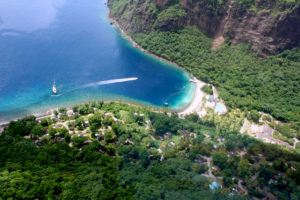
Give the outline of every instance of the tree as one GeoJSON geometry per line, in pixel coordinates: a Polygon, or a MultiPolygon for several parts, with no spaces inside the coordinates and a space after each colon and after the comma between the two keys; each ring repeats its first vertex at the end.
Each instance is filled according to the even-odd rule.
{"type": "Polygon", "coordinates": [[[107,126],[111,126],[113,124],[114,120],[112,116],[110,116],[106,117],[103,121],[103,124],[107,126]]]}
{"type": "Polygon", "coordinates": [[[258,123],[259,119],[260,119],[260,115],[258,111],[255,110],[251,110],[248,117],[249,120],[253,120],[254,122],[258,123]]]}
{"type": "Polygon", "coordinates": [[[45,127],[49,125],[49,123],[47,119],[46,118],[42,118],[44,119],[41,119],[41,123],[40,124],[45,127]]]}
{"type": "Polygon", "coordinates": [[[58,116],[58,111],[56,110],[54,110],[53,113],[55,116],[58,116]]]}
{"type": "Polygon", "coordinates": [[[287,167],[285,163],[284,159],[280,158],[279,159],[274,161],[272,165],[273,169],[277,170],[278,171],[285,172],[287,169],[287,167]]]}
{"type": "Polygon", "coordinates": [[[158,135],[162,135],[169,131],[171,131],[171,126],[170,124],[171,120],[167,115],[156,113],[151,113],[150,116],[150,118],[156,131],[155,133],[158,135]]]}
{"type": "Polygon", "coordinates": [[[126,126],[121,123],[117,123],[112,125],[112,129],[113,129],[117,136],[120,136],[126,133],[127,131],[126,130],[126,126]]]}
{"type": "Polygon", "coordinates": [[[80,115],[87,115],[89,112],[88,113],[89,107],[87,104],[83,104],[85,105],[80,105],[78,109],[80,115]]]}
{"type": "Polygon", "coordinates": [[[295,188],[293,193],[291,195],[291,200],[299,200],[300,198],[300,186],[297,186],[297,188],[295,188]]]}
{"type": "Polygon", "coordinates": [[[31,133],[32,135],[36,136],[40,136],[45,134],[45,131],[42,125],[36,125],[32,128],[31,133]]]}
{"type": "Polygon", "coordinates": [[[59,113],[60,113],[64,115],[66,114],[67,110],[66,108],[59,108],[59,113]]]}
{"type": "Polygon", "coordinates": [[[5,130],[5,133],[10,135],[13,136],[19,135],[24,136],[28,134],[28,132],[26,126],[20,122],[11,121],[8,126],[5,130]]]}
{"type": "Polygon", "coordinates": [[[227,162],[228,158],[227,154],[224,152],[216,152],[212,154],[213,160],[214,165],[219,166],[221,170],[222,170],[228,167],[228,166],[227,162]]]}
{"type": "Polygon", "coordinates": [[[199,115],[196,113],[192,113],[194,114],[190,114],[186,116],[185,115],[185,119],[186,119],[193,122],[198,122],[199,118],[199,115]]]}
{"type": "Polygon", "coordinates": [[[272,169],[268,164],[269,163],[262,163],[259,168],[258,173],[259,171],[259,177],[261,177],[266,181],[268,181],[275,175],[273,170],[272,169]]]}
{"type": "Polygon", "coordinates": [[[73,136],[71,139],[73,146],[77,148],[81,148],[84,143],[84,142],[88,140],[88,138],[86,137],[73,136]]]}
{"type": "Polygon", "coordinates": [[[262,150],[261,149],[261,145],[259,144],[250,144],[247,150],[249,154],[254,155],[255,155],[259,154],[262,150]]]}
{"type": "Polygon", "coordinates": [[[107,130],[104,135],[104,138],[107,143],[111,143],[115,141],[116,137],[116,135],[113,130],[107,130]]]}
{"type": "Polygon", "coordinates": [[[103,118],[103,114],[99,112],[97,113],[96,113],[88,119],[90,126],[91,131],[94,132],[101,126],[101,123],[103,118]]]}
{"type": "Polygon", "coordinates": [[[78,112],[78,106],[76,105],[72,107],[73,112],[78,112]]]}
{"type": "Polygon", "coordinates": [[[96,106],[99,110],[100,109],[103,107],[104,103],[104,101],[99,101],[96,106]]]}
{"type": "Polygon", "coordinates": [[[115,151],[116,153],[115,148],[115,144],[113,143],[108,143],[106,146],[106,152],[110,155],[115,155],[115,151]]]}
{"type": "Polygon", "coordinates": [[[250,176],[249,161],[247,159],[243,159],[239,162],[238,167],[238,176],[239,176],[244,179],[245,178],[250,176]]]}
{"type": "Polygon", "coordinates": [[[67,128],[63,127],[62,128],[58,128],[59,136],[61,137],[65,137],[69,135],[69,132],[67,128]]]}
{"type": "Polygon", "coordinates": [[[48,131],[48,133],[50,137],[54,137],[57,132],[57,130],[56,129],[51,127],[48,131]]]}
{"type": "Polygon", "coordinates": [[[201,175],[197,175],[193,177],[192,180],[193,182],[200,186],[204,186],[209,184],[209,179],[208,181],[207,177],[201,175]]]}
{"type": "Polygon", "coordinates": [[[201,89],[202,91],[210,95],[213,95],[213,91],[212,86],[210,86],[204,85],[201,89]]]}
{"type": "Polygon", "coordinates": [[[79,130],[83,130],[84,128],[84,121],[83,117],[78,117],[80,118],[75,119],[75,125],[79,130]]]}

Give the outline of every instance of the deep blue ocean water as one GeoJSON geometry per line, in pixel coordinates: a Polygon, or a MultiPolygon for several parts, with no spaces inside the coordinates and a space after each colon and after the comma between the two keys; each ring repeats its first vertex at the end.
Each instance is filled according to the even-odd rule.
{"type": "Polygon", "coordinates": [[[157,106],[162,106],[167,102],[174,109],[178,109],[187,105],[193,96],[194,85],[189,82],[189,75],[180,69],[163,62],[132,47],[130,43],[121,36],[119,30],[110,24],[107,18],[108,10],[103,0],[3,0],[0,3],[0,121],[44,111],[50,108],[69,105],[93,100],[124,99],[132,100],[142,103],[157,106]],[[136,77],[138,80],[120,82],[116,81],[109,81],[110,84],[95,84],[100,81],[128,78],[136,77]],[[58,96],[52,95],[51,88],[55,79],[58,91],[58,96]]]}

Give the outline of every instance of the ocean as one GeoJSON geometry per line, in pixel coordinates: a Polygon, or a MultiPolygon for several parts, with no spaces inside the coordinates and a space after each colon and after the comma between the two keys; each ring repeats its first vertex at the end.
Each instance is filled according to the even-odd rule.
{"type": "Polygon", "coordinates": [[[0,121],[9,120],[14,118],[45,111],[52,108],[71,105],[96,100],[115,100],[122,99],[158,107],[164,106],[166,102],[173,109],[180,109],[189,104],[193,97],[195,85],[189,81],[189,76],[185,71],[145,53],[133,47],[130,42],[123,38],[118,29],[111,24],[107,18],[108,10],[104,0],[44,0],[40,1],[32,0],[22,1],[18,0],[0,1],[0,121]],[[53,95],[51,90],[54,80],[58,91],[58,95],[53,95]]]}

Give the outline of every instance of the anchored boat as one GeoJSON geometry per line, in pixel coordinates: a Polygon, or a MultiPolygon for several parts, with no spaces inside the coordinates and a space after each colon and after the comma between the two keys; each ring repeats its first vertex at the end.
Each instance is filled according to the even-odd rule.
{"type": "Polygon", "coordinates": [[[52,91],[55,96],[57,94],[57,90],[55,84],[55,80],[52,87],[52,91]]]}

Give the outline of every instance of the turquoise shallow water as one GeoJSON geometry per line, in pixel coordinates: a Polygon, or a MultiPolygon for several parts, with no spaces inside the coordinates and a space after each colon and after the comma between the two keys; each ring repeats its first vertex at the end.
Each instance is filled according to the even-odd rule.
{"type": "Polygon", "coordinates": [[[41,1],[31,0],[24,1],[16,0],[0,1],[0,121],[44,111],[50,108],[70,105],[83,102],[102,99],[107,100],[126,99],[155,106],[162,106],[167,102],[174,109],[179,109],[187,105],[191,100],[195,86],[189,82],[189,75],[180,69],[163,62],[132,47],[130,43],[122,37],[117,29],[109,23],[106,17],[108,12],[103,0],[45,0],[41,1]],[[55,96],[51,95],[51,87],[55,78],[59,95],[55,96]],[[126,81],[126,78],[134,78],[134,80],[126,81]]]}

